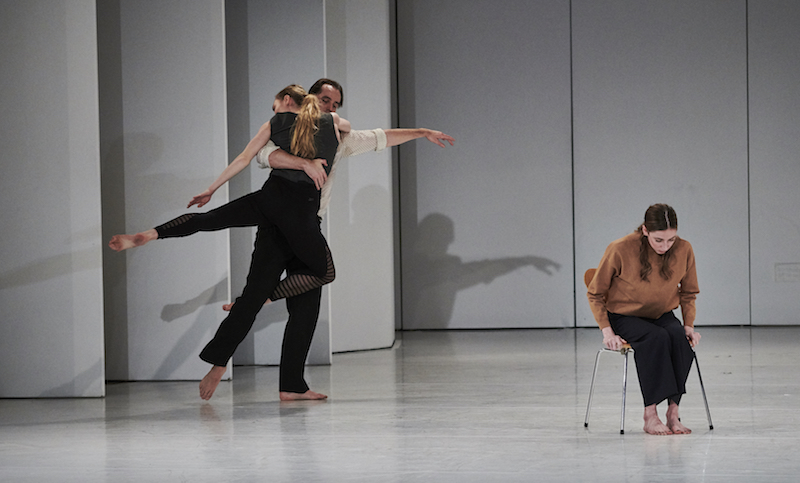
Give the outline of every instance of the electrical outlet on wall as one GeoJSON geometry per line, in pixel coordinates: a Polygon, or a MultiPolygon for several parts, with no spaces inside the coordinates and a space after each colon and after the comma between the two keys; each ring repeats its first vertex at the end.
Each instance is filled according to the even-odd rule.
{"type": "Polygon", "coordinates": [[[775,282],[800,282],[800,263],[775,263],[775,282]]]}

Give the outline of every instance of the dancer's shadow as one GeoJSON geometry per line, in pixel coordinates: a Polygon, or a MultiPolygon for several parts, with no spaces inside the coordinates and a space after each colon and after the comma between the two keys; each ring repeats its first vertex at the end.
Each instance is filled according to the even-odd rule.
{"type": "Polygon", "coordinates": [[[101,261],[96,248],[85,248],[66,253],[50,256],[35,260],[13,270],[0,274],[0,289],[4,289],[23,286],[42,282],[87,270],[95,270],[100,268],[101,261]]]}
{"type": "Polygon", "coordinates": [[[221,305],[227,302],[228,298],[228,286],[227,279],[222,279],[220,282],[191,299],[180,303],[167,304],[162,308],[161,319],[166,322],[170,322],[193,313],[205,305],[221,305]]]}
{"type": "MultiPolygon", "coordinates": [[[[165,305],[161,312],[161,319],[165,322],[169,323],[186,316],[199,312],[211,311],[215,315],[210,316],[218,325],[229,313],[221,310],[222,305],[228,302],[228,280],[223,278],[220,282],[187,301],[165,305]]],[[[155,372],[154,379],[169,379],[170,375],[188,359],[196,356],[197,348],[202,342],[208,332],[209,327],[208,322],[209,316],[204,316],[199,313],[188,327],[182,334],[167,357],[155,372]]],[[[283,303],[278,302],[265,305],[259,313],[250,333],[262,330],[275,323],[285,322],[288,316],[283,303]]]]}
{"type": "Polygon", "coordinates": [[[197,348],[209,330],[208,322],[209,318],[214,318],[208,312],[216,313],[218,308],[228,300],[228,281],[225,277],[218,283],[191,299],[180,303],[168,304],[163,307],[161,313],[161,319],[165,322],[169,323],[196,312],[206,312],[205,316],[201,313],[196,316],[189,327],[184,331],[175,343],[172,349],[153,375],[154,380],[168,380],[173,373],[188,359],[196,355],[197,348]]]}
{"type": "Polygon", "coordinates": [[[452,220],[443,214],[434,213],[425,217],[419,224],[412,240],[410,250],[404,250],[403,295],[404,312],[409,315],[407,327],[435,329],[448,327],[452,317],[456,296],[459,291],[480,284],[489,284],[499,277],[525,266],[531,266],[551,277],[560,268],[560,264],[547,258],[535,256],[506,257],[465,262],[459,256],[447,253],[449,247],[455,239],[455,232],[452,220]]]}
{"type": "Polygon", "coordinates": [[[79,374],[75,375],[71,381],[44,391],[37,396],[41,398],[64,397],[86,397],[88,393],[94,393],[99,395],[99,387],[106,383],[103,379],[103,363],[102,359],[98,359],[93,365],[79,374]]]}

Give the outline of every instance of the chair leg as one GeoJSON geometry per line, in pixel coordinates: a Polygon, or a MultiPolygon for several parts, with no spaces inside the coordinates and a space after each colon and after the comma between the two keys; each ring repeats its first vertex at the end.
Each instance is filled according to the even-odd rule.
{"type": "Polygon", "coordinates": [[[628,352],[626,349],[624,352],[623,376],[622,391],[622,404],[621,415],[620,430],[620,434],[624,434],[625,411],[626,403],[626,387],[627,381],[628,359],[628,352]]]}
{"type": "Polygon", "coordinates": [[[695,367],[696,367],[700,383],[701,391],[703,396],[709,427],[710,431],[714,429],[710,413],[709,407],[702,377],[697,357],[695,352],[694,357],[695,367]]]}
{"type": "Polygon", "coordinates": [[[587,406],[585,418],[584,427],[588,427],[589,417],[590,410],[592,402],[594,386],[597,373],[598,369],[600,354],[604,351],[599,350],[596,357],[590,390],[587,406]]]}

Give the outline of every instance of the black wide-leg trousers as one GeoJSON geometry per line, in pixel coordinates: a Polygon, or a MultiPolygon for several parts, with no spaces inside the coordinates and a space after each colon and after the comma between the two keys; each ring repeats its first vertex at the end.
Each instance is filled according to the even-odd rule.
{"type": "MultiPolygon", "coordinates": [[[[306,292],[286,299],[286,304],[289,316],[285,329],[281,354],[279,378],[280,391],[286,392],[305,393],[309,388],[304,378],[305,364],[312,341],[320,310],[322,287],[317,287],[306,292]]],[[[288,270],[289,275],[295,272],[291,261],[288,270]]]]}
{"type": "Polygon", "coordinates": [[[285,238],[292,252],[315,276],[324,277],[327,270],[327,243],[320,231],[318,213],[320,200],[319,193],[313,184],[302,182],[293,182],[279,176],[270,176],[260,190],[237,199],[206,213],[187,213],[155,228],[159,238],[165,238],[189,236],[200,231],[216,231],[228,228],[268,225],[274,225],[285,238]]]}
{"type": "Polygon", "coordinates": [[[672,312],[667,312],[657,319],[653,319],[609,313],[609,318],[613,331],[628,342],[633,349],[637,372],[645,406],[659,403],[666,399],[679,403],[684,390],[694,356],[693,351],[686,337],[683,325],[672,312]]]}
{"type": "MultiPolygon", "coordinates": [[[[231,227],[258,226],[255,244],[246,285],[241,296],[236,299],[231,311],[221,324],[214,337],[201,352],[200,358],[213,365],[224,366],[252,327],[257,313],[279,282],[281,273],[286,269],[290,273],[310,273],[322,277],[327,271],[327,244],[319,229],[317,214],[319,207],[319,194],[312,185],[301,186],[278,177],[270,177],[260,191],[243,197],[204,214],[186,214],[156,228],[160,238],[188,236],[199,231],[213,231],[231,227]]],[[[280,391],[303,393],[309,389],[303,377],[305,362],[318,318],[321,288],[317,288],[286,300],[290,315],[284,334],[281,357],[280,391]]]]}

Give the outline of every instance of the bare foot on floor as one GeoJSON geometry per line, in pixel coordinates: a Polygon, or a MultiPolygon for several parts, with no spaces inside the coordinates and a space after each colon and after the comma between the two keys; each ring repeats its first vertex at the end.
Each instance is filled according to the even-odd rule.
{"type": "Polygon", "coordinates": [[[654,435],[670,435],[674,433],[659,419],[656,410],[656,405],[654,404],[645,408],[644,417],[644,426],[643,428],[646,433],[654,435]]]}
{"type": "MultiPolygon", "coordinates": [[[[227,304],[224,304],[222,308],[223,308],[224,311],[230,311],[234,304],[235,303],[231,303],[227,304]]],[[[268,300],[263,304],[266,305],[267,305],[271,303],[271,301],[270,299],[266,299],[268,300]]]]}
{"type": "Polygon", "coordinates": [[[128,235],[126,234],[113,236],[109,243],[109,247],[113,250],[119,252],[127,249],[144,245],[150,241],[157,238],[157,232],[153,229],[142,232],[133,235],[128,235]]]}
{"type": "Polygon", "coordinates": [[[199,384],[200,396],[203,400],[208,400],[212,397],[226,370],[226,366],[213,366],[211,370],[204,377],[199,384]]]}
{"type": "Polygon", "coordinates": [[[679,420],[675,421],[668,421],[668,426],[671,430],[673,434],[691,434],[691,430],[683,425],[679,420]]]}
{"type": "Polygon", "coordinates": [[[646,433],[654,435],[670,435],[674,433],[663,423],[659,419],[654,422],[650,422],[646,421],[643,428],[646,433]]]}
{"type": "Polygon", "coordinates": [[[668,408],[667,415],[667,426],[669,427],[673,434],[691,434],[691,430],[683,425],[680,420],[678,408],[678,404],[670,404],[668,408]]]}
{"type": "Polygon", "coordinates": [[[304,393],[284,392],[279,392],[280,400],[283,401],[313,400],[320,400],[327,399],[327,395],[322,394],[309,390],[304,393]]]}

